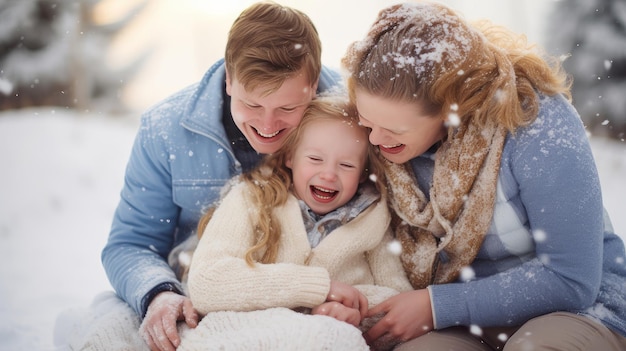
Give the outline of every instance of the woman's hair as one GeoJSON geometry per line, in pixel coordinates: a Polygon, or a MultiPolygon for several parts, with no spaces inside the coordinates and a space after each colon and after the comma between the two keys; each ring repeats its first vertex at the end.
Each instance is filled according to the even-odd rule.
{"type": "MultiPolygon", "coordinates": [[[[332,121],[341,120],[362,131],[364,138],[368,139],[368,130],[359,125],[356,107],[344,95],[329,95],[319,97],[313,100],[307,108],[301,121],[297,128],[287,136],[281,148],[273,154],[267,155],[257,167],[250,171],[241,175],[240,180],[249,184],[247,195],[250,201],[250,214],[254,216],[256,244],[247,251],[245,258],[248,265],[253,266],[254,262],[269,263],[275,262],[281,235],[279,219],[275,217],[273,209],[286,203],[292,183],[292,170],[286,166],[286,162],[296,151],[308,126],[319,121],[332,121]]],[[[368,150],[367,161],[363,171],[365,178],[373,181],[382,198],[386,197],[385,178],[381,159],[376,148],[366,142],[368,150]]],[[[209,211],[200,221],[198,227],[198,232],[200,236],[209,222],[213,211],[209,211]]]]}
{"type": "Polygon", "coordinates": [[[229,32],[225,53],[225,64],[231,80],[235,78],[250,92],[260,85],[268,86],[267,94],[279,88],[285,80],[302,70],[307,75],[311,85],[317,83],[321,70],[321,42],[314,24],[307,15],[298,10],[269,1],[257,3],[244,10],[234,22],[229,32]]]}
{"type": "Polygon", "coordinates": [[[489,119],[493,119],[513,133],[517,127],[533,122],[538,113],[537,91],[551,96],[560,93],[570,98],[570,82],[557,59],[545,56],[533,46],[528,45],[525,37],[516,35],[505,28],[486,21],[477,22],[472,26],[450,9],[438,3],[419,2],[392,6],[382,10],[364,39],[351,44],[342,62],[349,72],[348,85],[350,96],[354,99],[355,89],[362,89],[369,93],[396,101],[415,102],[422,106],[424,115],[445,116],[455,112],[462,120],[473,118],[480,126],[489,119]]]}

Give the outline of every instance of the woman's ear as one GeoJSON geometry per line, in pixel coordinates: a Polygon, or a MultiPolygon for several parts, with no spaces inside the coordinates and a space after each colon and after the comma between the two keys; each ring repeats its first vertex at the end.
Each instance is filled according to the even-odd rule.
{"type": "Polygon", "coordinates": [[[285,166],[290,169],[292,169],[292,158],[293,157],[289,156],[285,159],[285,166]]]}
{"type": "Polygon", "coordinates": [[[318,82],[317,82],[313,84],[311,88],[312,90],[312,98],[315,98],[317,95],[318,82]]]}

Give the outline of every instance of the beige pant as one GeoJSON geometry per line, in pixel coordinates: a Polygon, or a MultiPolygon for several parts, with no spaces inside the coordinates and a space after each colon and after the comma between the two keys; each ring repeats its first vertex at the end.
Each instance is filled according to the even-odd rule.
{"type": "Polygon", "coordinates": [[[484,328],[480,336],[475,335],[467,327],[453,327],[431,332],[421,337],[409,341],[395,348],[396,351],[424,350],[440,351],[491,351],[495,350],[514,351],[562,350],[583,351],[592,350],[615,351],[626,351],[626,338],[588,317],[566,312],[556,312],[532,319],[520,327],[510,328],[484,328]]]}

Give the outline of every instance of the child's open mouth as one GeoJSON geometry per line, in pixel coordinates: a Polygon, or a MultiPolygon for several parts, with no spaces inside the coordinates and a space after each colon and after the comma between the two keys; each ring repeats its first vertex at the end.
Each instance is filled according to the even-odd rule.
{"type": "Polygon", "coordinates": [[[316,186],[310,186],[310,191],[314,198],[321,202],[329,202],[337,196],[338,192],[338,191],[322,187],[316,186]]]}

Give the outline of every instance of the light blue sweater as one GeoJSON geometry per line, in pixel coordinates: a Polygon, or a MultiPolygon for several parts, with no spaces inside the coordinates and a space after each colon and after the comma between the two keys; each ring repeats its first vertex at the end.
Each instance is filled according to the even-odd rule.
{"type": "MultiPolygon", "coordinates": [[[[555,311],[569,311],[588,315],[597,318],[610,328],[626,336],[626,270],[624,244],[615,233],[603,208],[599,179],[591,149],[581,120],[574,108],[561,96],[541,97],[539,116],[535,122],[507,137],[502,155],[494,216],[489,230],[473,265],[475,280],[429,287],[433,302],[435,327],[439,329],[457,325],[500,326],[519,325],[536,316],[555,311]]],[[[427,153],[411,161],[421,188],[430,183],[433,162],[427,153]]]]}

